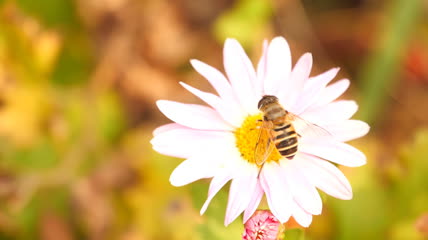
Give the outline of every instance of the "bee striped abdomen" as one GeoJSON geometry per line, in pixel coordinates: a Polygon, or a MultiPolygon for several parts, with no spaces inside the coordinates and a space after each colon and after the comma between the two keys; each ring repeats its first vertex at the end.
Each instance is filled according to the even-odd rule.
{"type": "MultiPolygon", "coordinates": [[[[268,125],[271,131],[271,138],[274,143],[276,148],[281,155],[282,156],[291,160],[296,154],[298,149],[298,135],[292,123],[293,117],[292,113],[288,112],[280,105],[277,97],[272,95],[264,95],[258,104],[258,108],[263,114],[263,121],[269,123],[268,125]]],[[[269,147],[269,144],[265,145],[269,147]]]]}
{"type": "Polygon", "coordinates": [[[277,133],[275,137],[275,145],[281,155],[286,158],[291,159],[296,155],[298,143],[298,136],[292,124],[288,123],[284,123],[284,124],[275,125],[275,126],[273,130],[277,133]]]}

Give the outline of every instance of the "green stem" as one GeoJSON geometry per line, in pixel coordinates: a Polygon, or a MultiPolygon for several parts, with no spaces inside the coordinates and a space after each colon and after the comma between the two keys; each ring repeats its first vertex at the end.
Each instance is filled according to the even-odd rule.
{"type": "Polygon", "coordinates": [[[375,51],[371,55],[363,66],[359,76],[360,82],[362,83],[361,90],[361,108],[359,117],[369,123],[373,123],[376,118],[382,114],[382,110],[385,104],[387,92],[393,88],[400,73],[400,66],[402,57],[408,43],[409,37],[413,31],[417,21],[422,13],[422,0],[395,0],[392,4],[385,25],[385,30],[381,35],[375,51]]]}

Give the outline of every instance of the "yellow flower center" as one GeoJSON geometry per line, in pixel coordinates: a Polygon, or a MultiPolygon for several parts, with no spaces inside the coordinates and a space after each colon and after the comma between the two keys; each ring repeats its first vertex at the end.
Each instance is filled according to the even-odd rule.
{"type": "Polygon", "coordinates": [[[262,162],[266,158],[265,162],[274,161],[278,162],[282,157],[272,142],[271,150],[268,149],[269,134],[260,134],[262,125],[262,114],[258,114],[256,115],[251,115],[246,118],[240,128],[236,129],[235,133],[236,141],[236,145],[240,152],[242,157],[249,162],[256,164],[262,162]],[[261,149],[256,153],[256,146],[261,149]],[[266,154],[270,154],[267,157],[266,154]],[[266,152],[270,151],[270,153],[266,152]]]}

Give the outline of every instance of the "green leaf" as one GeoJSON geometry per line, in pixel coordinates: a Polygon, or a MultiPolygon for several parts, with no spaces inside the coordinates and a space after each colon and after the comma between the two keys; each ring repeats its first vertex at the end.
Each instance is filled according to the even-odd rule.
{"type": "Polygon", "coordinates": [[[49,26],[60,27],[68,27],[68,28],[76,26],[78,23],[75,6],[73,0],[36,0],[38,1],[30,0],[16,0],[19,7],[28,13],[36,17],[40,20],[45,24],[49,26]]]}
{"type": "Polygon", "coordinates": [[[70,194],[67,188],[59,187],[57,188],[47,189],[43,189],[37,192],[37,193],[25,207],[21,210],[17,216],[17,222],[19,226],[22,231],[18,234],[20,235],[18,239],[29,240],[34,239],[34,237],[38,235],[39,226],[41,217],[48,212],[54,212],[57,214],[65,216],[65,215],[69,214],[70,200],[70,194]]]}
{"type": "Polygon", "coordinates": [[[237,2],[236,6],[219,17],[214,27],[214,33],[217,38],[222,41],[229,37],[237,38],[243,46],[248,46],[255,39],[263,38],[266,25],[272,15],[272,7],[269,1],[259,0],[241,0],[237,2]]]}
{"type": "MultiPolygon", "coordinates": [[[[241,239],[243,231],[243,226],[242,219],[243,218],[239,217],[227,227],[224,226],[224,222],[226,210],[228,195],[228,187],[226,184],[216,195],[211,202],[207,210],[202,217],[203,221],[197,228],[197,232],[201,234],[203,240],[216,240],[241,239]]],[[[207,198],[208,182],[206,181],[199,181],[192,184],[191,188],[192,198],[194,201],[194,205],[198,212],[207,198]]]]}
{"type": "Polygon", "coordinates": [[[13,169],[20,169],[24,171],[30,170],[45,169],[51,168],[55,166],[59,161],[58,153],[56,151],[52,143],[47,139],[42,139],[42,140],[33,145],[24,147],[15,147],[11,145],[8,146],[8,149],[3,149],[2,152],[4,155],[4,159],[6,165],[13,169]]]}
{"type": "Polygon", "coordinates": [[[124,128],[125,124],[124,113],[121,105],[116,95],[111,92],[103,94],[98,97],[97,102],[96,109],[98,117],[97,116],[99,130],[100,135],[108,142],[112,142],[116,140],[119,136],[124,128]]]}
{"type": "Polygon", "coordinates": [[[336,239],[344,240],[375,239],[382,239],[388,226],[392,221],[392,213],[389,209],[391,202],[386,188],[381,183],[379,173],[377,167],[373,161],[370,161],[363,167],[352,169],[352,174],[348,176],[353,188],[353,198],[348,201],[341,200],[330,197],[327,203],[329,208],[333,211],[332,215],[334,216],[335,222],[333,222],[336,239]]]}
{"type": "Polygon", "coordinates": [[[304,230],[296,228],[294,229],[290,229],[285,231],[284,235],[283,240],[305,240],[305,234],[304,230]]]}
{"type": "Polygon", "coordinates": [[[400,217],[409,217],[416,218],[424,211],[426,211],[426,204],[428,201],[428,182],[427,180],[428,164],[427,158],[428,154],[428,129],[417,131],[414,142],[408,146],[405,146],[401,153],[401,159],[405,173],[395,183],[393,190],[394,198],[396,201],[397,208],[395,212],[399,213],[400,217]]]}
{"type": "Polygon", "coordinates": [[[62,85],[67,85],[80,84],[86,82],[89,78],[90,72],[93,66],[93,62],[92,57],[90,54],[91,50],[88,42],[86,38],[75,36],[69,36],[64,43],[64,47],[61,52],[59,56],[52,75],[52,82],[62,85]]]}
{"type": "Polygon", "coordinates": [[[380,37],[375,50],[364,65],[361,71],[359,78],[362,83],[362,96],[359,114],[361,118],[367,122],[372,123],[383,113],[383,107],[388,91],[392,90],[399,74],[401,59],[412,32],[415,28],[417,22],[423,13],[422,1],[418,0],[396,0],[392,3],[391,8],[383,28],[386,29],[380,37]]]}
{"type": "Polygon", "coordinates": [[[392,229],[389,235],[390,237],[387,239],[394,240],[400,240],[404,239],[409,240],[426,240],[426,239],[421,232],[416,231],[415,224],[414,220],[409,220],[405,221],[400,221],[396,224],[392,226],[392,229]]]}

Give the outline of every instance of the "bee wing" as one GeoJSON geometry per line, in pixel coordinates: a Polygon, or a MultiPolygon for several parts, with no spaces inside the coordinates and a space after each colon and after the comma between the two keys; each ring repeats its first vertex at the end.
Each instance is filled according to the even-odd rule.
{"type": "Polygon", "coordinates": [[[300,137],[303,136],[326,137],[324,136],[331,137],[332,137],[332,134],[325,129],[318,125],[309,122],[294,114],[288,111],[287,115],[287,119],[288,121],[292,121],[293,125],[296,129],[297,132],[300,137]]]}
{"type": "Polygon", "coordinates": [[[263,121],[263,123],[261,127],[260,125],[259,133],[254,153],[254,157],[256,164],[260,166],[264,164],[264,163],[275,148],[274,141],[274,137],[272,133],[273,123],[269,121],[263,121]]]}

